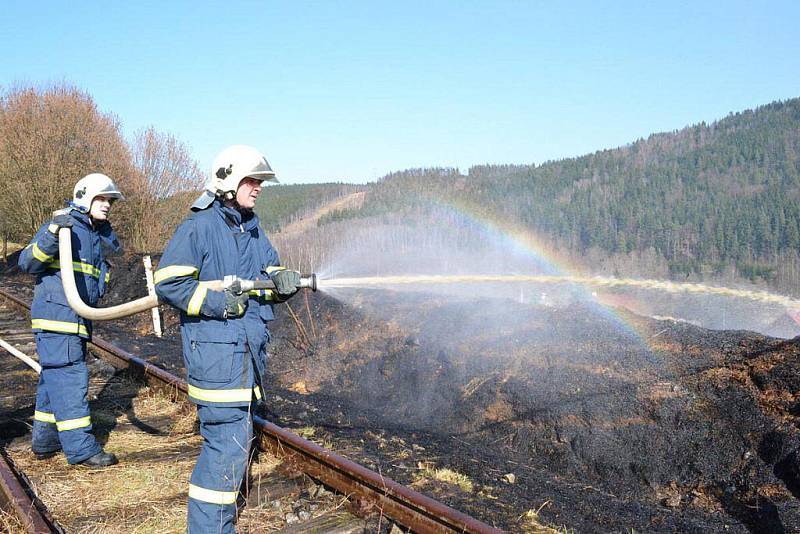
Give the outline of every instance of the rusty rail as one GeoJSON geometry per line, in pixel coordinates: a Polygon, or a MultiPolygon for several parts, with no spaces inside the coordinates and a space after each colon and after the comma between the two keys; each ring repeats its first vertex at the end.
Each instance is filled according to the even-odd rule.
{"type": "MultiPolygon", "coordinates": [[[[468,533],[481,534],[497,534],[501,531],[364,467],[255,415],[254,422],[259,447],[287,461],[298,469],[319,480],[356,501],[359,509],[379,512],[400,524],[420,534],[468,533]]],[[[145,380],[149,386],[167,393],[174,400],[188,400],[187,385],[185,381],[158,367],[94,336],[91,345],[94,351],[118,368],[124,368],[145,380]]],[[[22,308],[29,309],[28,304],[0,289],[0,296],[22,308]]]]}
{"type": "Polygon", "coordinates": [[[30,486],[24,478],[4,449],[0,449],[0,499],[0,507],[14,514],[22,524],[26,531],[33,534],[43,534],[62,533],[63,531],[51,517],[44,506],[27,490],[30,486]]]}

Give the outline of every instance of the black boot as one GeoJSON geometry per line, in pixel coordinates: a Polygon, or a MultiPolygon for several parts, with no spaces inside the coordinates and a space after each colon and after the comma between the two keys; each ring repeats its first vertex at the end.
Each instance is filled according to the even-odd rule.
{"type": "Polygon", "coordinates": [[[58,450],[43,452],[34,452],[35,458],[38,460],[46,460],[51,458],[55,456],[61,452],[61,449],[56,449],[58,450]]]}
{"type": "Polygon", "coordinates": [[[80,465],[99,468],[100,467],[105,467],[117,464],[118,460],[113,453],[107,453],[101,450],[102,451],[89,458],[81,462],[80,461],[80,465]]]}

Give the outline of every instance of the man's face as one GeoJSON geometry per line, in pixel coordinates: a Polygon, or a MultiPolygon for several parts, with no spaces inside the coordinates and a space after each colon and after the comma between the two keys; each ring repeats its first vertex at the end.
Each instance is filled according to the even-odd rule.
{"type": "Polygon", "coordinates": [[[236,201],[242,208],[251,209],[255,206],[256,200],[262,189],[261,180],[257,180],[249,177],[242,179],[237,189],[236,196],[236,201]]]}
{"type": "Polygon", "coordinates": [[[95,196],[91,204],[89,215],[93,220],[100,221],[106,221],[110,212],[113,199],[109,197],[101,196],[95,196]]]}

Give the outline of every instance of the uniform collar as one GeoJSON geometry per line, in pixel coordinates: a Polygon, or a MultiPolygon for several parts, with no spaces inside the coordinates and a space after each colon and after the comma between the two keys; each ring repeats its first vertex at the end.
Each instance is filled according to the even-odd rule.
{"type": "Polygon", "coordinates": [[[69,204],[69,208],[72,208],[70,213],[73,218],[74,219],[82,223],[89,228],[92,228],[92,221],[88,214],[84,213],[73,206],[69,204]]]}
{"type": "Polygon", "coordinates": [[[223,204],[221,200],[217,199],[214,203],[215,208],[219,209],[223,218],[231,225],[242,228],[245,231],[249,231],[258,225],[258,218],[252,210],[246,210],[242,212],[234,208],[228,207],[223,204]]]}
{"type": "Polygon", "coordinates": [[[82,212],[73,206],[69,206],[72,208],[71,214],[73,218],[81,222],[89,228],[97,231],[100,233],[107,233],[111,230],[111,226],[108,221],[96,222],[92,220],[89,214],[82,212]]]}
{"type": "Polygon", "coordinates": [[[108,255],[121,252],[122,248],[114,231],[111,225],[108,221],[104,221],[98,224],[94,225],[89,215],[81,211],[69,202],[67,207],[71,209],[70,214],[74,220],[80,223],[89,230],[95,233],[99,236],[101,243],[108,255]]]}

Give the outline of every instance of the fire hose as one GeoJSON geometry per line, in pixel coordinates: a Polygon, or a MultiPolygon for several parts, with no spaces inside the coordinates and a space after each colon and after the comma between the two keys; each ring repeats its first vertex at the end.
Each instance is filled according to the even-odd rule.
{"type": "Polygon", "coordinates": [[[38,373],[41,373],[41,367],[39,363],[35,360],[26,355],[11,345],[6,342],[2,339],[0,339],[0,347],[4,348],[8,352],[19,359],[38,373]]]}
{"type": "MultiPolygon", "coordinates": [[[[73,265],[71,232],[69,228],[60,228],[58,233],[59,245],[59,260],[63,287],[68,304],[77,314],[86,319],[93,320],[110,320],[125,317],[157,307],[159,303],[156,295],[152,295],[114,306],[103,308],[94,308],[86,304],[82,299],[78,291],[75,279],[73,265]]],[[[229,290],[237,294],[253,290],[266,289],[276,289],[273,280],[242,280],[235,276],[227,276],[222,280],[199,281],[200,285],[214,291],[222,291],[229,290]]],[[[316,291],[317,287],[316,273],[302,275],[297,289],[306,288],[316,291]]]]}

